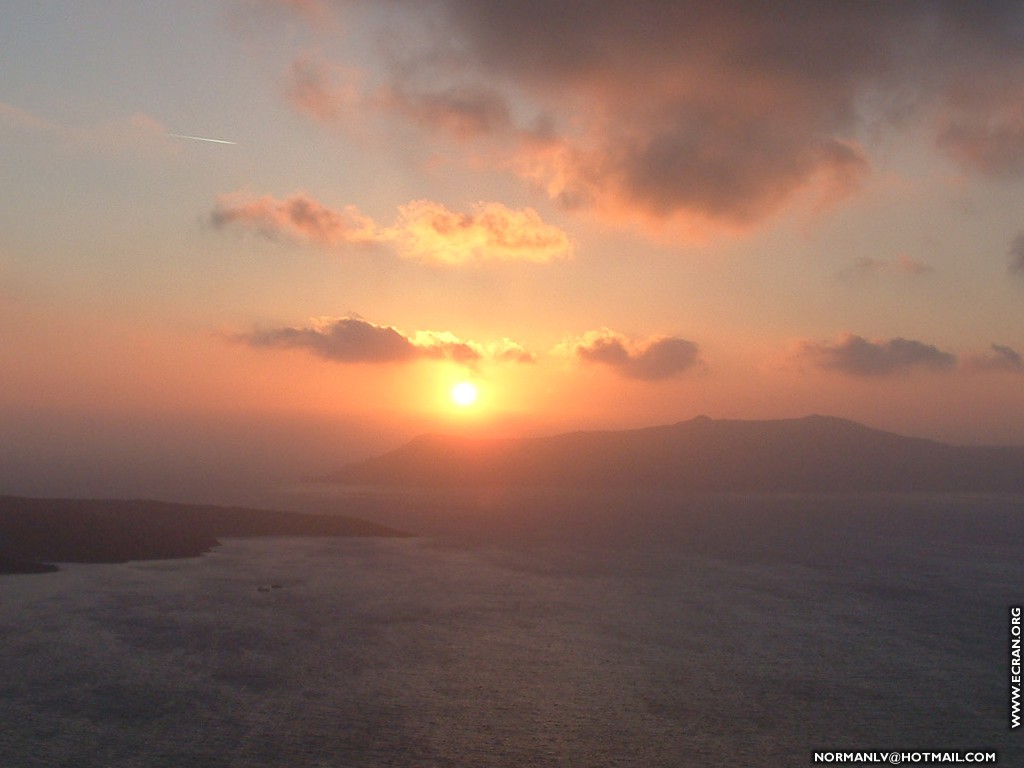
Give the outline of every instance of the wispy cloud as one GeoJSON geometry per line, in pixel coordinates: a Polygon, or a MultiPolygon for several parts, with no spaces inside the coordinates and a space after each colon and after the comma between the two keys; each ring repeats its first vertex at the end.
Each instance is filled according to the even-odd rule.
{"type": "Polygon", "coordinates": [[[270,237],[282,236],[326,246],[346,244],[381,244],[393,246],[401,256],[429,264],[455,266],[496,261],[524,261],[540,263],[568,257],[573,249],[565,231],[543,221],[534,209],[511,209],[497,202],[481,202],[473,205],[469,213],[456,213],[436,201],[416,200],[399,207],[397,221],[391,226],[380,226],[352,206],[339,209],[331,208],[304,194],[297,194],[282,200],[267,196],[257,197],[238,192],[219,197],[209,217],[211,224],[219,229],[233,224],[251,229],[270,237]]]}
{"type": "Polygon", "coordinates": [[[514,129],[514,122],[508,105],[503,95],[495,89],[479,84],[461,84],[447,87],[441,90],[426,92],[408,91],[398,85],[382,93],[379,103],[381,107],[401,114],[426,127],[448,133],[460,139],[467,139],[504,133],[514,129]]]}
{"type": "Polygon", "coordinates": [[[949,91],[940,115],[937,139],[940,147],[963,167],[991,177],[1000,178],[1014,178],[1024,174],[1024,84],[1018,75],[1010,77],[996,70],[996,74],[974,73],[949,91]]]}
{"type": "Polygon", "coordinates": [[[0,131],[6,128],[24,134],[43,136],[75,149],[94,151],[98,149],[142,149],[148,147],[169,146],[172,135],[160,120],[141,112],[116,116],[107,121],[85,124],[70,124],[53,120],[13,104],[0,102],[0,131]]]}
{"type": "Polygon", "coordinates": [[[516,343],[506,338],[488,345],[461,339],[451,332],[428,330],[407,334],[391,326],[378,325],[358,317],[316,319],[304,326],[260,329],[228,336],[231,340],[256,348],[302,349],[322,358],[336,362],[374,364],[406,363],[421,359],[445,360],[471,367],[484,360],[496,362],[533,362],[533,357],[516,343]]]}
{"type": "Polygon", "coordinates": [[[966,357],[965,366],[970,370],[981,371],[1024,372],[1024,361],[1019,353],[1010,347],[993,343],[989,351],[983,354],[973,354],[966,357]]]}
{"type": "Polygon", "coordinates": [[[59,124],[39,116],[27,110],[12,104],[0,101],[0,126],[6,126],[17,129],[41,133],[58,134],[65,132],[65,128],[59,124]]]}
{"type": "Polygon", "coordinates": [[[918,277],[934,273],[935,269],[927,264],[904,254],[900,254],[894,259],[886,260],[869,257],[857,257],[850,266],[838,272],[839,278],[866,277],[882,275],[918,277]]]}
{"type": "Polygon", "coordinates": [[[635,342],[626,337],[607,328],[588,332],[578,339],[571,339],[564,345],[583,362],[608,366],[627,378],[649,381],[663,380],[677,376],[700,364],[700,352],[697,343],[678,337],[658,337],[641,342],[635,342]]]}
{"type": "Polygon", "coordinates": [[[1020,276],[1024,276],[1024,232],[1016,236],[1010,247],[1009,252],[1011,259],[1009,269],[1011,273],[1020,276]]]}
{"type": "Polygon", "coordinates": [[[886,340],[869,340],[855,334],[846,334],[836,342],[802,341],[797,344],[797,357],[817,367],[855,376],[872,377],[898,374],[917,369],[936,371],[947,371],[956,368],[957,356],[920,341],[897,338],[886,340]]]}
{"type": "Polygon", "coordinates": [[[295,11],[310,21],[318,24],[324,22],[330,15],[327,5],[321,0],[263,0],[264,2],[277,3],[295,11]]]}
{"type": "Polygon", "coordinates": [[[328,29],[333,31],[335,27],[335,19],[331,6],[331,0],[233,0],[234,8],[231,9],[230,20],[235,23],[263,23],[279,29],[282,22],[294,18],[301,20],[312,31],[318,32],[328,29]]]}
{"type": "Polygon", "coordinates": [[[321,56],[309,52],[293,60],[287,80],[286,91],[287,99],[296,110],[318,121],[341,125],[350,123],[365,105],[365,98],[361,88],[362,75],[358,70],[337,65],[326,60],[321,56]]]}

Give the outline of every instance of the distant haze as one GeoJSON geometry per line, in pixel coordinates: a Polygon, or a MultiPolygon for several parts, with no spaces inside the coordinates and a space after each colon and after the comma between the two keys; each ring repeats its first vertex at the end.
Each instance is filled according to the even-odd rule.
{"type": "Polygon", "coordinates": [[[945,490],[1011,487],[1024,476],[1021,448],[968,448],[875,430],[853,422],[829,417],[758,421],[701,419],[645,429],[565,433],[525,438],[487,438],[459,432],[412,435],[397,426],[386,429],[344,420],[309,417],[268,419],[242,413],[232,418],[176,418],[150,416],[133,419],[49,417],[7,414],[8,425],[0,451],[0,487],[8,494],[34,496],[147,498],[206,503],[258,503],[268,491],[278,491],[315,478],[359,484],[454,486],[465,483],[660,485],[668,487],[833,490],[945,490]]]}
{"type": "Polygon", "coordinates": [[[103,414],[90,415],[25,413],[7,415],[0,448],[0,490],[10,495],[106,498],[147,498],[193,502],[242,503],[269,489],[389,448],[407,437],[399,432],[376,431],[338,419],[257,416],[243,413],[232,417],[204,415],[191,417],[148,414],[127,418],[103,414]]]}

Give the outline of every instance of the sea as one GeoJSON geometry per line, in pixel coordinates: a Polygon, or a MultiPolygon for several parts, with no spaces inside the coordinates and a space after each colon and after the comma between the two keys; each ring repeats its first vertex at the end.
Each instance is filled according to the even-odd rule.
{"type": "Polygon", "coordinates": [[[815,753],[996,751],[997,765],[1024,766],[1024,731],[1009,729],[1009,609],[1024,602],[1024,499],[992,496],[660,494],[652,491],[562,491],[385,494],[317,489],[283,491],[268,504],[352,513],[401,527],[418,535],[398,538],[235,538],[203,557],[107,565],[62,564],[59,574],[0,576],[0,765],[4,768],[241,768],[638,766],[645,768],[810,766],[815,753]]]}

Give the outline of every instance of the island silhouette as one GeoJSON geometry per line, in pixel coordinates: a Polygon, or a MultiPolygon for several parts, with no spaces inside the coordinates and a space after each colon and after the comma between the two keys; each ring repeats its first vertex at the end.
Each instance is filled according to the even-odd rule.
{"type": "Polygon", "coordinates": [[[836,417],[813,415],[801,418],[773,420],[717,420],[702,416],[675,424],[623,431],[583,431],[538,438],[489,439],[460,436],[424,435],[391,452],[350,465],[317,479],[322,482],[355,485],[414,487],[522,486],[648,488],[703,491],[926,492],[1024,492],[1024,447],[954,446],[926,439],[902,436],[836,417]]]}

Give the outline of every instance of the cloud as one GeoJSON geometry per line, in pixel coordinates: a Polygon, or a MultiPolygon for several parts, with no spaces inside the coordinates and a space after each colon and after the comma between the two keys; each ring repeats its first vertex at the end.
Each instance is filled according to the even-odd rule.
{"type": "Polygon", "coordinates": [[[957,359],[955,355],[944,352],[933,346],[919,341],[897,338],[885,341],[870,341],[858,335],[848,334],[836,342],[803,341],[799,343],[797,356],[822,369],[833,370],[855,376],[883,376],[902,373],[918,368],[939,371],[952,370],[956,365],[957,359]]]}
{"type": "Polygon", "coordinates": [[[595,208],[610,216],[656,218],[691,217],[724,225],[751,225],[809,198],[830,204],[854,192],[869,170],[869,158],[857,138],[880,122],[899,126],[912,118],[932,120],[938,148],[967,170],[991,175],[1024,174],[1024,50],[1019,33],[1024,12],[1017,2],[992,2],[979,11],[956,3],[786,3],[756,6],[741,2],[687,2],[586,0],[571,4],[532,0],[510,3],[475,0],[396,0],[393,13],[376,14],[380,38],[392,40],[385,63],[391,82],[374,93],[373,108],[463,141],[492,142],[492,162],[530,179],[567,206],[595,208]]]}
{"type": "Polygon", "coordinates": [[[373,364],[406,363],[421,359],[447,360],[470,367],[486,359],[498,362],[532,362],[533,358],[520,346],[506,339],[491,346],[461,339],[448,331],[418,331],[411,335],[405,334],[393,327],[377,325],[358,317],[316,319],[306,326],[263,329],[230,336],[231,340],[257,348],[303,349],[322,358],[336,362],[373,364]]]}
{"type": "MultiPolygon", "coordinates": [[[[233,0],[228,17],[229,21],[237,25],[264,25],[269,29],[280,30],[283,23],[296,18],[314,32],[336,31],[336,20],[331,10],[331,0],[233,0]]],[[[240,26],[241,30],[247,26],[240,26]]]]}
{"type": "Polygon", "coordinates": [[[282,200],[267,196],[256,198],[238,192],[219,196],[208,220],[216,229],[236,224],[272,237],[283,236],[324,246],[348,244],[391,244],[401,256],[428,264],[453,266],[494,261],[525,261],[537,263],[568,257],[573,249],[565,231],[543,221],[537,212],[529,208],[514,210],[496,202],[481,202],[473,205],[470,213],[455,213],[436,201],[416,200],[400,207],[396,223],[390,227],[381,227],[353,206],[337,209],[327,207],[305,194],[297,194],[282,200]]]}
{"type": "Polygon", "coordinates": [[[995,371],[1024,372],[1024,361],[1019,353],[1010,347],[993,343],[989,351],[984,354],[977,354],[969,356],[965,361],[965,365],[968,369],[978,371],[995,371]]]}
{"type": "Polygon", "coordinates": [[[640,344],[633,343],[627,338],[608,329],[589,332],[580,338],[569,342],[568,346],[577,357],[586,363],[597,363],[611,367],[627,378],[649,381],[661,380],[677,376],[700,364],[699,346],[695,343],[679,337],[659,337],[640,344]]]}
{"type": "Polygon", "coordinates": [[[342,243],[370,243],[379,241],[380,236],[372,220],[364,216],[351,206],[339,210],[328,208],[305,194],[296,194],[282,201],[266,195],[255,199],[237,191],[232,194],[218,196],[215,206],[210,215],[210,223],[218,229],[233,224],[254,229],[269,237],[282,235],[323,245],[334,245],[342,243]]]}
{"type": "Polygon", "coordinates": [[[54,134],[58,135],[67,132],[64,127],[15,105],[0,101],[0,127],[7,126],[21,130],[47,134],[54,134]]]}
{"type": "Polygon", "coordinates": [[[42,136],[65,147],[92,152],[112,149],[142,151],[168,147],[167,129],[164,123],[145,113],[137,112],[130,115],[118,115],[100,122],[88,124],[68,124],[54,121],[12,104],[0,101],[0,132],[11,130],[24,134],[42,136]]]}
{"type": "Polygon", "coordinates": [[[932,273],[936,270],[928,264],[900,253],[895,260],[885,260],[869,257],[857,257],[851,266],[839,272],[839,277],[844,278],[862,276],[887,275],[898,275],[916,277],[932,273]]]}
{"type": "Polygon", "coordinates": [[[509,130],[514,125],[507,102],[501,94],[494,89],[478,84],[462,84],[431,92],[408,92],[397,86],[382,94],[381,107],[401,113],[416,123],[466,139],[489,135],[509,130]]]}
{"type": "Polygon", "coordinates": [[[830,141],[802,146],[781,134],[773,137],[765,123],[751,119],[752,132],[731,120],[704,122],[699,115],[669,119],[661,131],[632,131],[627,135],[617,115],[601,121],[601,132],[578,140],[565,137],[522,142],[515,163],[520,173],[540,184],[552,198],[569,208],[593,208],[613,218],[640,217],[659,220],[683,217],[693,222],[746,227],[781,210],[801,189],[809,190],[820,203],[830,203],[855,191],[868,168],[866,157],[854,142],[830,141]]]}
{"type": "Polygon", "coordinates": [[[313,325],[304,327],[285,327],[259,331],[237,336],[236,339],[254,347],[291,348],[305,349],[325,359],[350,363],[381,363],[410,361],[419,356],[418,348],[406,337],[390,326],[380,326],[355,318],[318,320],[313,325]]]}
{"type": "Polygon", "coordinates": [[[343,123],[352,119],[364,105],[364,97],[360,89],[361,73],[357,70],[343,67],[326,61],[321,57],[306,53],[293,61],[287,80],[286,97],[296,110],[319,121],[343,123]]]}
{"type": "Polygon", "coordinates": [[[270,0],[270,2],[278,2],[300,14],[313,23],[322,23],[330,16],[327,8],[321,0],[270,0]]]}
{"type": "Polygon", "coordinates": [[[514,124],[506,98],[498,91],[482,83],[464,83],[448,85],[427,91],[407,87],[400,80],[382,87],[364,87],[365,75],[362,71],[330,61],[317,52],[306,52],[293,60],[286,78],[285,92],[287,99],[295,110],[319,122],[335,127],[350,128],[369,117],[379,117],[395,114],[428,129],[464,140],[514,130],[514,124]]]}
{"type": "Polygon", "coordinates": [[[558,227],[544,223],[534,209],[512,210],[497,202],[476,203],[469,214],[452,212],[439,203],[419,199],[402,206],[397,224],[389,230],[388,237],[396,242],[402,255],[427,263],[456,265],[487,261],[528,261],[540,263],[566,257],[571,253],[571,244],[567,235],[558,227]]]}
{"type": "Polygon", "coordinates": [[[1024,276],[1024,232],[1017,235],[1010,247],[1009,253],[1011,260],[1009,267],[1010,273],[1024,276]]]}
{"type": "Polygon", "coordinates": [[[502,338],[501,340],[488,344],[485,348],[485,355],[494,360],[501,362],[514,362],[528,364],[536,363],[536,357],[520,345],[508,338],[502,338]]]}
{"type": "Polygon", "coordinates": [[[998,83],[986,82],[986,78],[975,77],[950,92],[940,118],[937,139],[939,147],[963,167],[993,178],[1015,178],[1024,174],[1024,84],[1015,78],[1007,78],[998,83]]]}

